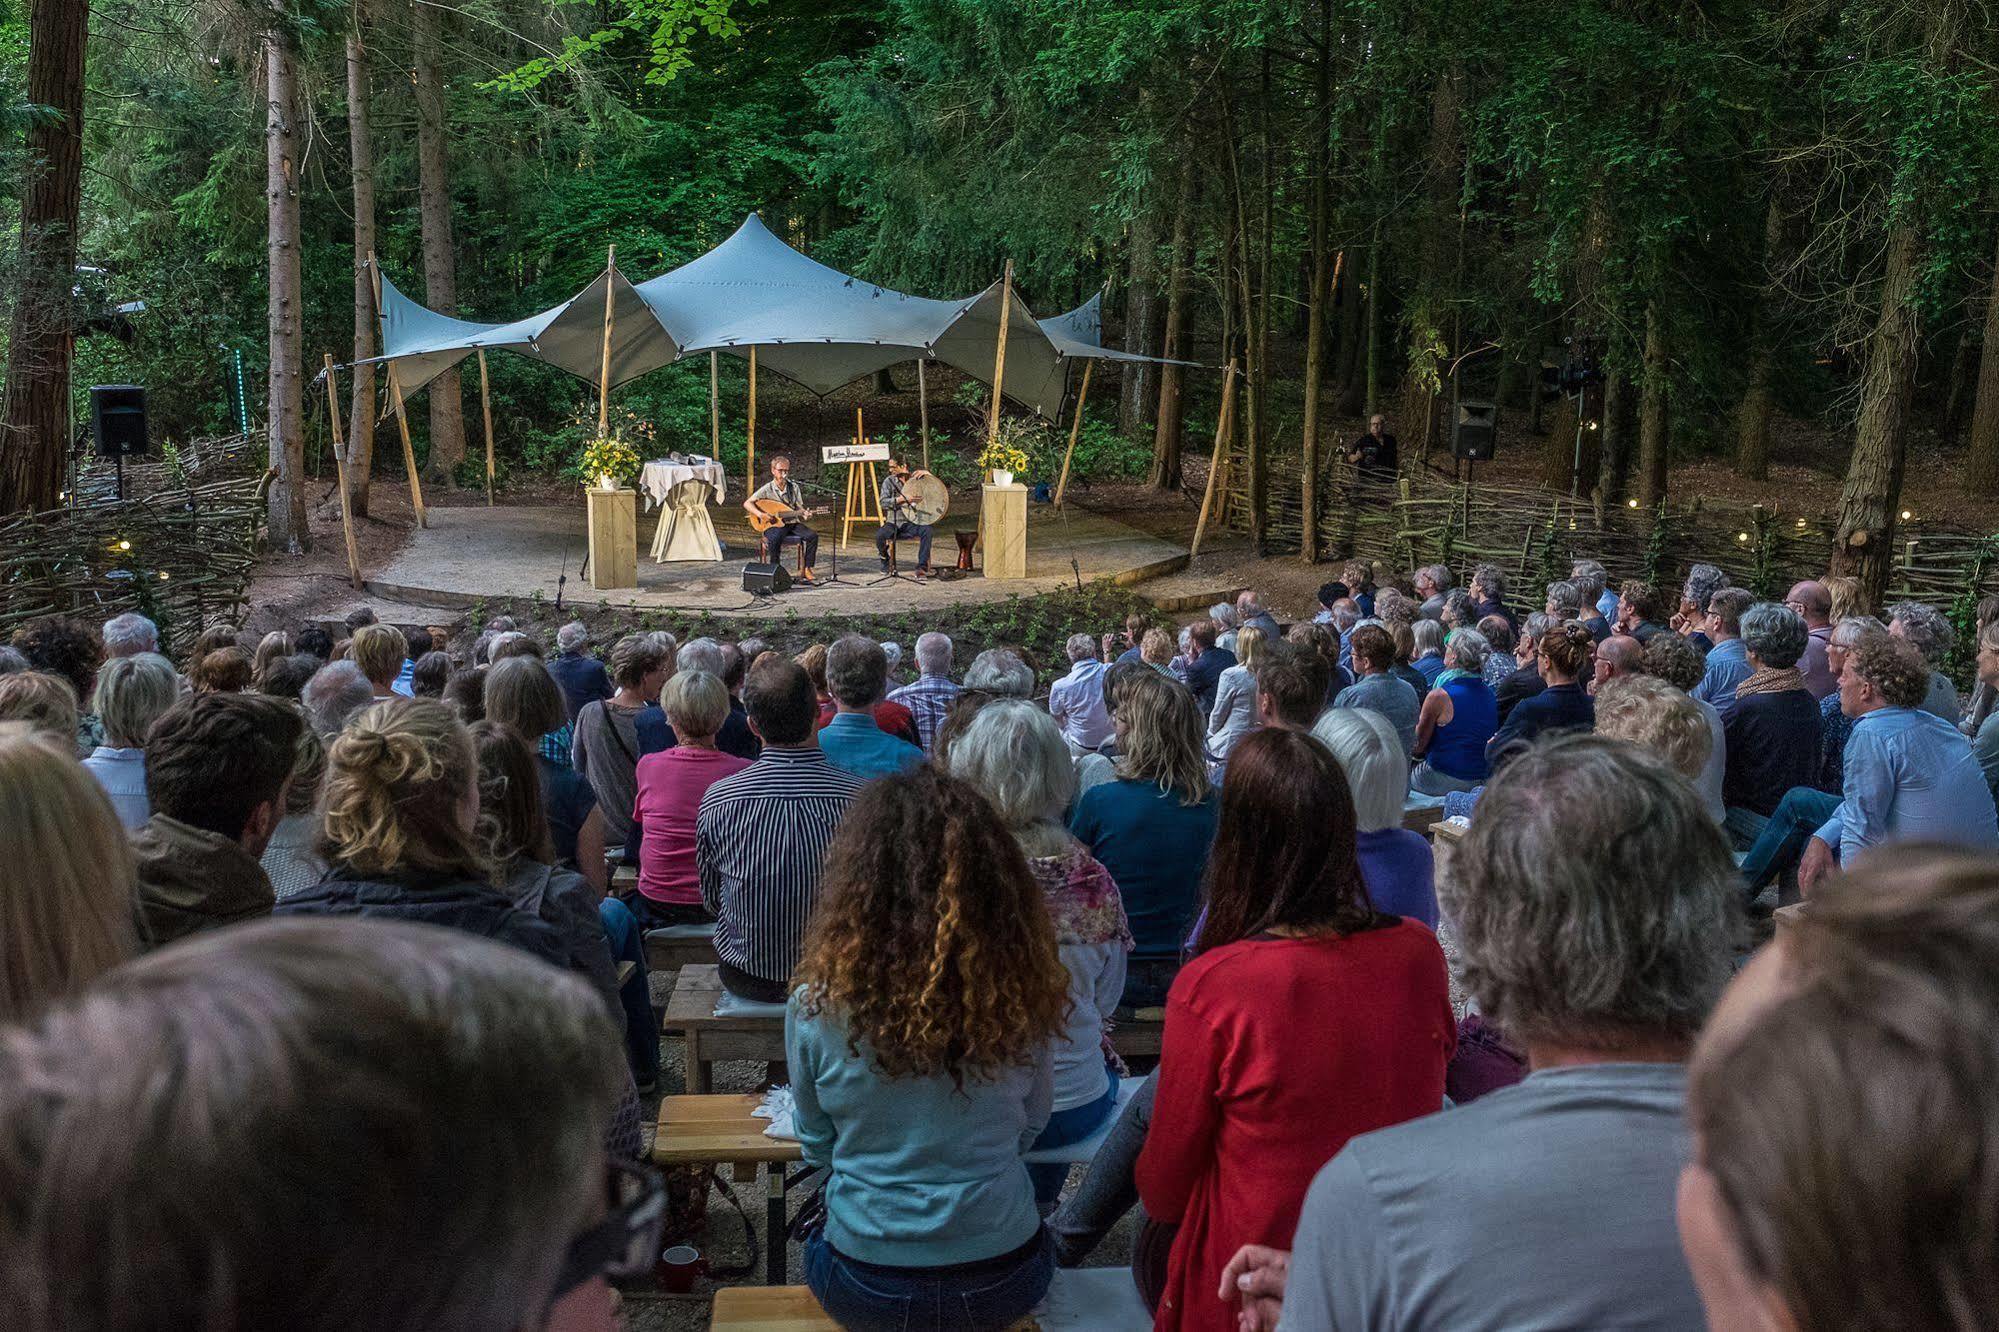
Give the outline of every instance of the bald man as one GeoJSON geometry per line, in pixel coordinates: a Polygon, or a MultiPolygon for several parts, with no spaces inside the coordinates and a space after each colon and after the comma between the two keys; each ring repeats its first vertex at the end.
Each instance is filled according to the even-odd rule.
{"type": "Polygon", "coordinates": [[[1614,635],[1597,645],[1594,673],[1589,689],[1591,694],[1597,693],[1607,682],[1620,676],[1640,673],[1645,649],[1636,638],[1626,635],[1614,635]]]}
{"type": "Polygon", "coordinates": [[[1838,681],[1828,665],[1827,650],[1834,627],[1830,619],[1831,597],[1824,585],[1816,580],[1805,580],[1794,585],[1786,596],[1786,605],[1805,620],[1809,635],[1806,651],[1798,664],[1806,688],[1815,699],[1822,700],[1837,690],[1838,681]]]}

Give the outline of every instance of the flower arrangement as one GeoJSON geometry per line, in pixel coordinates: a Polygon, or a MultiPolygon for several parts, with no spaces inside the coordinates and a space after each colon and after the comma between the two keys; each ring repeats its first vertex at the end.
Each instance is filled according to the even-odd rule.
{"type": "Polygon", "coordinates": [[[637,448],[625,439],[620,429],[613,429],[607,434],[589,439],[584,445],[577,464],[588,485],[594,483],[604,489],[614,489],[633,483],[641,472],[643,461],[637,448]]]}
{"type": "Polygon", "coordinates": [[[1038,432],[1035,426],[1010,418],[1003,418],[994,437],[982,447],[977,459],[978,466],[984,470],[1010,475],[1029,471],[1032,464],[1032,448],[1038,432]]]}

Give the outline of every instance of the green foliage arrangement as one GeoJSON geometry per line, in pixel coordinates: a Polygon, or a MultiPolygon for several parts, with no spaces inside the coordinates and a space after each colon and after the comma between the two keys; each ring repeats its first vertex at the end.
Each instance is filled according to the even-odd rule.
{"type": "Polygon", "coordinates": [[[637,480],[644,462],[639,449],[614,428],[610,433],[595,437],[586,442],[577,458],[577,466],[586,486],[596,487],[601,478],[608,478],[622,486],[629,486],[637,480]]]}

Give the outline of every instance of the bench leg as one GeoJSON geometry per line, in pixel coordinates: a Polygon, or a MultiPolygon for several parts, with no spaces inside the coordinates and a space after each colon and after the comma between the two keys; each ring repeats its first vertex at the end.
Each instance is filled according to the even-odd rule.
{"type": "Polygon", "coordinates": [[[773,1162],[766,1167],[766,1233],[767,1255],[766,1284],[773,1286],[786,1285],[787,1253],[787,1181],[784,1163],[773,1162]]]}
{"type": "Polygon", "coordinates": [[[703,1056],[699,1033],[691,1030],[685,1033],[683,1040],[686,1085],[688,1094],[700,1095],[710,1093],[711,1065],[703,1056]]]}

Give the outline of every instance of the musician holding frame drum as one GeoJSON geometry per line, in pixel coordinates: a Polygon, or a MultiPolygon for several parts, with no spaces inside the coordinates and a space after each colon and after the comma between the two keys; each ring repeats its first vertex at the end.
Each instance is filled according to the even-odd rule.
{"type": "Polygon", "coordinates": [[[886,464],[886,473],[879,487],[880,506],[884,521],[876,536],[876,545],[884,572],[891,569],[890,540],[915,539],[919,542],[916,578],[934,577],[930,562],[933,527],[948,508],[948,489],[928,471],[911,471],[905,460],[890,458],[886,464]]]}

